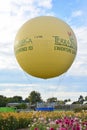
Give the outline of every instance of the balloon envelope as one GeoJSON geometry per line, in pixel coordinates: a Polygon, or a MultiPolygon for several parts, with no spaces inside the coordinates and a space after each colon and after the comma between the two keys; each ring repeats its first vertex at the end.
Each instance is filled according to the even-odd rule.
{"type": "Polygon", "coordinates": [[[26,22],[19,30],[17,34],[15,39],[14,50],[16,58],[19,64],[24,71],[33,76],[46,79],[58,76],[64,73],[69,69],[73,62],[75,58],[77,50],[77,45],[76,38],[73,31],[72,30],[69,25],[68,25],[63,21],[55,17],[49,16],[41,16],[32,19],[26,22]]]}

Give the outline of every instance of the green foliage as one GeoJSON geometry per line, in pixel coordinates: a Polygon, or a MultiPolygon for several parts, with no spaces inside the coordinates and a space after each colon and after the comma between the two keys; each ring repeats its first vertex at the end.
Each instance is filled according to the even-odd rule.
{"type": "Polygon", "coordinates": [[[30,130],[35,130],[35,128],[38,128],[40,130],[48,130],[46,129],[46,125],[44,125],[44,123],[37,122],[31,126],[30,130]]]}
{"type": "Polygon", "coordinates": [[[82,119],[75,117],[69,117],[67,116],[63,117],[63,116],[60,118],[57,117],[57,119],[53,119],[49,118],[47,121],[45,118],[39,118],[35,120],[34,121],[30,127],[29,130],[86,130],[87,128],[87,121],[83,121],[82,120],[82,119]],[[80,122],[82,121],[82,123],[80,122]]]}
{"type": "Polygon", "coordinates": [[[11,97],[7,98],[7,102],[10,103],[16,103],[14,102],[19,103],[23,101],[23,100],[21,96],[13,96],[15,97],[11,97]]]}
{"type": "Polygon", "coordinates": [[[15,112],[16,111],[14,107],[0,107],[0,112],[15,112]]]}
{"type": "MultiPolygon", "coordinates": [[[[41,102],[44,100],[40,98],[42,97],[41,96],[39,92],[35,91],[31,91],[30,95],[29,95],[24,101],[21,96],[6,97],[2,95],[0,95],[0,107],[7,107],[5,106],[9,103],[21,103],[28,102],[35,105],[37,102],[41,102]]],[[[48,98],[47,101],[48,102],[58,102],[60,104],[64,104],[69,101],[70,101],[70,99],[66,99],[63,101],[64,100],[59,100],[55,97],[50,97],[52,98],[48,98]]],[[[84,104],[84,101],[87,101],[87,96],[83,97],[81,94],[78,98],[78,100],[73,102],[72,104],[84,104]]]]}
{"type": "Polygon", "coordinates": [[[81,94],[79,98],[78,97],[78,102],[81,104],[83,104],[84,100],[83,96],[81,94]]]}
{"type": "Polygon", "coordinates": [[[85,98],[85,101],[87,101],[87,95],[85,98]]]}
{"type": "Polygon", "coordinates": [[[27,98],[29,97],[25,98],[25,102],[30,102],[29,98],[27,98]]]}
{"type": "Polygon", "coordinates": [[[37,102],[41,102],[42,100],[40,94],[41,93],[35,92],[37,91],[33,91],[30,93],[29,100],[31,104],[36,104],[37,102]]]}
{"type": "Polygon", "coordinates": [[[7,102],[6,97],[5,97],[1,95],[0,96],[0,107],[5,107],[7,102]]]}
{"type": "Polygon", "coordinates": [[[28,127],[29,123],[30,125],[31,120],[30,119],[20,118],[18,121],[18,128],[24,128],[28,127]]]}
{"type": "Polygon", "coordinates": [[[55,97],[51,97],[53,98],[49,98],[48,97],[47,102],[52,103],[53,102],[57,102],[57,98],[55,97]]]}
{"type": "Polygon", "coordinates": [[[5,119],[1,118],[0,119],[0,130],[16,130],[16,129],[18,126],[18,122],[16,118],[12,116],[9,116],[9,117],[5,119]]]}
{"type": "Polygon", "coordinates": [[[59,105],[54,107],[54,109],[61,110],[70,110],[70,105],[59,104],[59,105]]]}
{"type": "Polygon", "coordinates": [[[81,112],[83,110],[87,110],[87,106],[82,106],[80,107],[74,108],[74,112],[81,112]]]}
{"type": "Polygon", "coordinates": [[[8,118],[6,118],[0,117],[0,130],[16,130],[20,128],[24,128],[29,127],[27,126],[31,123],[31,119],[30,118],[28,119],[22,117],[18,119],[15,117],[10,115],[8,118]]]}
{"type": "Polygon", "coordinates": [[[15,107],[18,109],[26,109],[27,107],[28,106],[24,103],[22,103],[18,105],[15,107]]]}

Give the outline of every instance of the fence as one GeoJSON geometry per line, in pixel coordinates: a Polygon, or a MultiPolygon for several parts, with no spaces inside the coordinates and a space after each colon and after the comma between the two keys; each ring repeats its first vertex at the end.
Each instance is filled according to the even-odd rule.
{"type": "Polygon", "coordinates": [[[42,111],[46,110],[44,111],[49,110],[53,109],[52,110],[53,112],[54,108],[56,110],[75,110],[73,109],[83,107],[87,108],[87,104],[68,104],[70,105],[64,104],[59,104],[55,102],[56,103],[37,103],[37,107],[36,110],[44,110],[42,111]]]}

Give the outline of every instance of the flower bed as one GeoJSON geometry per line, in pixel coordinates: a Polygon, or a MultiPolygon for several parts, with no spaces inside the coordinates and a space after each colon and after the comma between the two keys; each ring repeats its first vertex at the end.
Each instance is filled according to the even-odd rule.
{"type": "Polygon", "coordinates": [[[50,119],[45,119],[41,117],[42,118],[40,118],[37,120],[34,119],[34,121],[32,125],[31,127],[30,125],[30,130],[87,130],[87,121],[82,121],[82,120],[78,118],[66,117],[59,119],[59,118],[55,120],[53,120],[49,118],[50,119]]]}
{"type": "Polygon", "coordinates": [[[14,130],[22,128],[25,128],[29,126],[27,125],[31,123],[32,116],[32,113],[15,113],[17,112],[13,113],[14,112],[10,113],[12,112],[8,113],[4,112],[6,113],[0,113],[0,130],[14,130]]]}
{"type": "Polygon", "coordinates": [[[15,130],[23,128],[25,128],[29,127],[29,130],[87,130],[87,114],[86,110],[85,112],[76,113],[72,112],[66,112],[62,111],[60,112],[56,111],[52,112],[38,112],[34,111],[36,112],[24,112],[18,113],[14,112],[10,113],[0,113],[0,130],[15,130]]]}

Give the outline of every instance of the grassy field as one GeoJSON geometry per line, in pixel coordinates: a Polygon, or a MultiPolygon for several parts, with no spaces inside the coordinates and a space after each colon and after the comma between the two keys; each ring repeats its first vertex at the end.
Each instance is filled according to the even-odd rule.
{"type": "Polygon", "coordinates": [[[9,107],[0,107],[0,112],[15,112],[17,110],[15,108],[9,107]]]}

